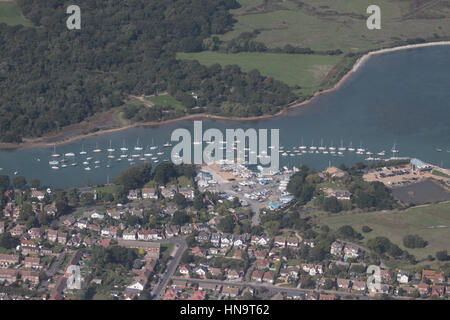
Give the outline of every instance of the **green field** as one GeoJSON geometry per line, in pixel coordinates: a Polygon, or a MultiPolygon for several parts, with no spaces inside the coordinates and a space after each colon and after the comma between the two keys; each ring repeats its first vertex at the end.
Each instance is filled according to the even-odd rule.
{"type": "Polygon", "coordinates": [[[8,25],[17,25],[21,24],[27,27],[30,27],[34,25],[30,21],[23,17],[23,16],[20,9],[16,3],[12,2],[0,2],[0,23],[5,23],[8,25]]]}
{"type": "Polygon", "coordinates": [[[186,108],[182,105],[182,103],[178,101],[170,95],[168,94],[160,94],[162,95],[154,96],[150,96],[145,98],[145,100],[149,101],[155,104],[156,105],[164,107],[172,107],[176,109],[182,109],[186,108]]]}
{"type": "Polygon", "coordinates": [[[384,236],[388,238],[393,242],[414,255],[419,260],[426,258],[429,255],[435,255],[436,251],[446,249],[450,251],[450,202],[417,207],[399,212],[380,212],[349,214],[331,216],[322,218],[319,223],[327,225],[332,229],[336,229],[344,225],[351,225],[356,231],[361,233],[365,237],[364,242],[371,238],[378,236],[384,236]],[[403,237],[409,234],[417,234],[424,238],[428,243],[427,247],[420,249],[408,249],[403,246],[403,237]],[[361,228],[366,225],[374,230],[369,233],[362,233],[361,228]]]}
{"type": "Polygon", "coordinates": [[[238,0],[242,7],[231,11],[237,21],[232,31],[220,36],[221,40],[226,41],[235,38],[242,32],[261,31],[256,40],[264,43],[270,47],[282,47],[287,44],[303,47],[309,47],[315,50],[341,49],[345,52],[379,48],[385,46],[390,46],[397,41],[415,38],[433,39],[437,36],[443,38],[450,37],[450,6],[447,1],[431,0],[380,0],[375,2],[368,0],[238,0]],[[366,10],[371,3],[379,6],[381,10],[381,30],[369,30],[366,26],[367,15],[366,10]]]}
{"type": "Polygon", "coordinates": [[[177,53],[177,59],[189,59],[197,60],[202,64],[209,66],[218,62],[221,66],[237,64],[243,71],[249,71],[255,69],[259,70],[263,75],[273,77],[274,79],[282,81],[291,86],[296,85],[303,87],[310,87],[319,86],[323,79],[330,71],[342,58],[339,56],[313,55],[287,54],[259,53],[243,53],[231,54],[212,52],[207,51],[198,53],[177,53]]]}

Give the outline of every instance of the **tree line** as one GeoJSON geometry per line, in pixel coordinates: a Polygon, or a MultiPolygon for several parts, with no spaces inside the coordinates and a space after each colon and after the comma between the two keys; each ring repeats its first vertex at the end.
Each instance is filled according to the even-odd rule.
{"type": "MultiPolygon", "coordinates": [[[[9,26],[0,23],[0,142],[20,142],[22,137],[43,135],[74,123],[78,123],[95,114],[122,105],[129,95],[150,95],[160,91],[167,91],[185,104],[186,108],[182,113],[187,114],[198,112],[198,108],[211,113],[238,116],[251,116],[276,112],[283,106],[294,100],[296,96],[287,85],[254,72],[245,73],[236,66],[221,67],[217,65],[206,67],[195,61],[177,61],[176,52],[194,50],[213,34],[222,34],[232,28],[233,20],[229,10],[239,7],[237,0],[180,0],[176,1],[156,0],[143,1],[137,0],[121,1],[81,0],[76,3],[82,8],[82,30],[68,30],[65,24],[67,18],[64,3],[57,0],[18,0],[17,2],[25,16],[37,27],[9,26]]],[[[144,120],[163,120],[162,110],[143,115],[144,120]]]]}

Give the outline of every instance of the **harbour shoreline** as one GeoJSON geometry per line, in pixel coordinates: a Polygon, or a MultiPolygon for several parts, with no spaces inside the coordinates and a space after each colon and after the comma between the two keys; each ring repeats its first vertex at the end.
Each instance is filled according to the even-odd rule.
{"type": "Polygon", "coordinates": [[[95,136],[122,131],[138,127],[155,127],[187,120],[211,119],[241,122],[263,120],[278,117],[298,108],[310,103],[319,96],[330,93],[338,89],[373,56],[399,51],[418,48],[426,47],[450,45],[450,41],[442,41],[440,42],[433,42],[400,46],[396,47],[376,50],[367,53],[358,59],[353,66],[351,70],[346,73],[333,87],[325,90],[315,92],[311,98],[301,102],[293,104],[274,114],[250,117],[246,118],[221,116],[217,115],[201,114],[189,115],[178,118],[171,119],[158,122],[153,121],[151,122],[136,123],[119,127],[101,130],[90,133],[78,135],[58,141],[45,141],[54,138],[57,134],[45,136],[41,138],[36,138],[44,141],[31,141],[22,143],[0,143],[0,150],[11,150],[38,147],[46,147],[64,145],[80,140],[95,136]]]}

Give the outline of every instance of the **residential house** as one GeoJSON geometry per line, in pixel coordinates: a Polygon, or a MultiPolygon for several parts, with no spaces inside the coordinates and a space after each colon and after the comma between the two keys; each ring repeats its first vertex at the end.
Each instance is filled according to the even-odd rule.
{"type": "Polygon", "coordinates": [[[352,288],[354,291],[365,292],[367,287],[365,281],[359,281],[356,280],[352,281],[352,288]]]}
{"type": "Polygon", "coordinates": [[[218,247],[220,246],[221,236],[219,233],[213,233],[211,236],[211,237],[210,241],[213,246],[218,247]]]}
{"type": "Polygon", "coordinates": [[[327,192],[330,197],[334,197],[338,199],[339,200],[351,200],[351,193],[347,190],[330,190],[330,188],[328,192],[327,192]]]}
{"type": "Polygon", "coordinates": [[[142,198],[145,199],[158,199],[158,195],[156,189],[154,188],[142,188],[142,198]]]}
{"type": "Polygon", "coordinates": [[[254,270],[253,273],[252,271],[251,280],[255,281],[262,282],[264,274],[264,271],[259,270],[254,270]]]}
{"type": "Polygon", "coordinates": [[[263,277],[263,281],[268,283],[273,284],[275,280],[275,274],[272,272],[265,272],[263,277]]]}
{"type": "MultiPolygon", "coordinates": [[[[181,226],[180,230],[183,235],[189,234],[193,232],[193,226],[191,225],[184,225],[186,226],[181,226]]],[[[209,238],[207,240],[203,240],[201,241],[205,241],[209,240],[209,238]]]]}
{"type": "Polygon", "coordinates": [[[45,192],[43,191],[38,190],[34,189],[31,192],[31,198],[36,198],[40,201],[42,201],[45,197],[45,192]]]}
{"type": "Polygon", "coordinates": [[[28,269],[34,269],[39,270],[43,268],[43,267],[40,263],[40,258],[38,257],[25,257],[24,262],[24,267],[28,269]]]}
{"type": "Polygon", "coordinates": [[[140,190],[138,189],[134,189],[136,190],[129,190],[128,197],[127,195],[128,200],[136,200],[140,198],[140,190]]]}
{"type": "Polygon", "coordinates": [[[41,238],[43,232],[42,231],[40,228],[31,228],[28,232],[30,239],[35,240],[37,240],[41,238]]]}
{"type": "Polygon", "coordinates": [[[107,209],[106,211],[107,215],[109,215],[112,219],[116,220],[120,220],[122,216],[122,211],[119,210],[115,208],[113,209],[107,209]]]}
{"type": "Polygon", "coordinates": [[[286,242],[288,247],[292,247],[297,248],[299,244],[299,242],[298,238],[294,237],[288,237],[286,242]]]}
{"type": "Polygon", "coordinates": [[[382,281],[385,282],[390,282],[392,279],[392,274],[390,270],[386,269],[382,269],[381,271],[380,269],[380,276],[382,281]]]}
{"type": "Polygon", "coordinates": [[[351,284],[350,280],[338,278],[336,281],[337,285],[338,288],[341,289],[348,291],[350,288],[351,284]]]}
{"type": "Polygon", "coordinates": [[[251,239],[251,244],[256,245],[262,246],[266,246],[270,243],[270,239],[269,237],[259,236],[252,236],[251,239]]]}
{"type": "Polygon", "coordinates": [[[44,206],[44,210],[43,208],[44,213],[48,215],[49,216],[56,216],[57,212],[56,204],[54,201],[53,203],[48,205],[44,206]]]}
{"type": "Polygon", "coordinates": [[[247,242],[248,236],[247,234],[243,234],[239,235],[236,235],[234,239],[233,246],[238,248],[242,248],[246,246],[247,242]]]}
{"type": "Polygon", "coordinates": [[[341,242],[335,241],[337,242],[333,242],[331,245],[330,253],[333,255],[337,256],[341,256],[343,248],[343,244],[341,242]]]}
{"type": "Polygon", "coordinates": [[[136,232],[134,231],[124,231],[122,235],[122,239],[127,240],[136,240],[136,232]]]}
{"type": "Polygon", "coordinates": [[[161,239],[161,238],[157,231],[153,229],[149,230],[139,230],[138,233],[138,239],[146,241],[153,240],[161,239]]]}
{"type": "Polygon", "coordinates": [[[57,239],[58,243],[65,245],[67,241],[67,233],[58,232],[58,237],[57,239]]]}
{"type": "Polygon", "coordinates": [[[40,281],[39,278],[40,273],[37,271],[21,270],[20,273],[21,277],[23,281],[28,281],[34,285],[38,285],[40,281]]]}
{"type": "Polygon", "coordinates": [[[305,246],[310,246],[308,247],[314,248],[315,244],[313,240],[304,240],[303,243],[305,246]]]}
{"type": "Polygon", "coordinates": [[[185,265],[181,266],[179,268],[179,273],[183,275],[189,275],[190,270],[189,266],[185,265]]]}
{"type": "Polygon", "coordinates": [[[87,228],[88,226],[88,221],[86,220],[81,220],[76,222],[76,227],[82,230],[87,228]]]}
{"type": "Polygon", "coordinates": [[[197,267],[194,271],[197,275],[203,278],[207,277],[206,276],[207,270],[205,268],[201,267],[197,267]]]}
{"type": "Polygon", "coordinates": [[[221,277],[223,273],[221,269],[220,268],[216,268],[213,267],[209,268],[209,270],[210,274],[214,277],[221,277]]]}
{"type": "Polygon", "coordinates": [[[19,271],[15,269],[0,269],[0,282],[4,282],[8,284],[10,284],[18,280],[19,271]]]}
{"type": "Polygon", "coordinates": [[[208,232],[202,231],[197,235],[197,240],[198,242],[202,242],[209,241],[210,239],[210,234],[208,232]]]}
{"type": "Polygon", "coordinates": [[[222,294],[226,296],[231,297],[233,298],[238,296],[240,292],[240,288],[238,287],[224,286],[222,290],[222,294]]]}
{"type": "Polygon", "coordinates": [[[256,261],[256,268],[260,270],[268,269],[269,268],[271,264],[271,260],[269,259],[261,259],[256,261]]]}
{"type": "Polygon", "coordinates": [[[438,273],[437,271],[431,270],[422,270],[422,280],[423,282],[426,278],[427,279],[434,283],[444,283],[445,281],[445,276],[443,272],[438,273]]]}
{"type": "Polygon", "coordinates": [[[332,294],[327,294],[321,293],[319,299],[320,300],[336,300],[338,299],[336,295],[332,294]]]}
{"type": "Polygon", "coordinates": [[[165,198],[167,198],[172,199],[175,195],[177,191],[176,190],[174,186],[170,186],[172,187],[161,187],[161,195],[165,198]]]}
{"type": "Polygon", "coordinates": [[[48,241],[55,242],[58,240],[58,231],[56,230],[52,230],[50,228],[47,232],[47,237],[48,241]]]}
{"type": "Polygon", "coordinates": [[[404,284],[405,284],[409,282],[409,278],[410,276],[409,272],[401,270],[399,270],[397,274],[397,282],[404,284]]]}
{"type": "Polygon", "coordinates": [[[186,188],[181,188],[179,189],[179,193],[181,193],[185,198],[190,200],[194,199],[194,189],[192,188],[188,188],[188,187],[186,188]]]}
{"type": "Polygon", "coordinates": [[[170,225],[165,227],[165,233],[168,238],[174,237],[179,235],[179,230],[177,226],[173,225],[170,225]]]}
{"type": "Polygon", "coordinates": [[[11,266],[15,265],[19,263],[19,255],[11,254],[0,254],[0,268],[7,268],[11,266]]]}
{"type": "Polygon", "coordinates": [[[358,258],[360,254],[360,249],[357,247],[353,245],[347,244],[344,248],[344,260],[346,260],[350,258],[358,258]]]}
{"type": "Polygon", "coordinates": [[[420,283],[416,285],[416,288],[421,296],[428,296],[430,293],[430,286],[428,284],[424,283],[420,283]]]}
{"type": "Polygon", "coordinates": [[[193,256],[203,258],[206,256],[206,250],[198,246],[197,246],[193,248],[192,248],[191,252],[193,256]]]}
{"type": "Polygon", "coordinates": [[[71,227],[75,222],[76,221],[74,217],[68,217],[63,220],[63,225],[67,227],[71,227]]]}
{"type": "Polygon", "coordinates": [[[285,247],[286,245],[286,237],[280,236],[276,236],[274,239],[274,245],[277,247],[285,247]]]}
{"type": "Polygon", "coordinates": [[[221,248],[227,248],[233,245],[233,235],[231,234],[222,234],[220,241],[220,244],[221,248]]]}
{"type": "Polygon", "coordinates": [[[229,271],[228,272],[226,276],[227,280],[240,280],[242,276],[242,272],[240,272],[234,269],[233,269],[229,271]]]}
{"type": "Polygon", "coordinates": [[[193,294],[187,299],[190,300],[197,300],[201,301],[206,300],[206,291],[200,290],[194,290],[193,294]]]}
{"type": "Polygon", "coordinates": [[[268,250],[262,249],[258,249],[256,250],[255,250],[254,254],[256,259],[258,260],[263,259],[267,256],[268,250]]]}
{"type": "Polygon", "coordinates": [[[167,289],[164,294],[163,298],[161,299],[166,300],[177,300],[179,294],[177,290],[171,289],[167,289]]]}
{"type": "Polygon", "coordinates": [[[445,295],[445,291],[446,291],[444,286],[440,285],[433,285],[431,289],[432,289],[431,294],[431,296],[443,297],[445,295]]]}
{"type": "Polygon", "coordinates": [[[26,229],[24,226],[20,225],[17,225],[11,229],[10,232],[11,236],[15,237],[19,237],[23,235],[25,233],[26,229]]]}

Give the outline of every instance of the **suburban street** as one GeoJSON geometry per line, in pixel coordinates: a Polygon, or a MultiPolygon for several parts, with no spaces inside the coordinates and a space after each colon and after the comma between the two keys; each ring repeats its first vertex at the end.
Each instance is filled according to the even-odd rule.
{"type": "Polygon", "coordinates": [[[178,247],[176,252],[173,258],[169,262],[165,272],[160,276],[160,280],[156,286],[152,291],[152,296],[154,300],[160,300],[164,293],[169,281],[175,272],[177,267],[184,252],[187,248],[186,240],[182,237],[174,237],[176,238],[164,239],[166,240],[156,241],[162,244],[167,243],[174,243],[178,247]]]}
{"type": "MultiPolygon", "coordinates": [[[[303,294],[316,291],[318,290],[313,289],[309,289],[291,288],[262,283],[250,282],[245,281],[241,282],[226,281],[207,279],[195,279],[191,278],[187,279],[183,277],[172,277],[172,279],[177,280],[184,280],[197,283],[215,284],[225,286],[232,286],[245,287],[249,286],[255,288],[263,288],[268,290],[274,293],[279,292],[283,292],[295,294],[303,294]]],[[[345,292],[340,291],[326,290],[319,290],[322,292],[343,296],[349,294],[345,292]]],[[[357,296],[361,299],[369,299],[368,295],[353,293],[352,292],[351,296],[357,296]]]]}

